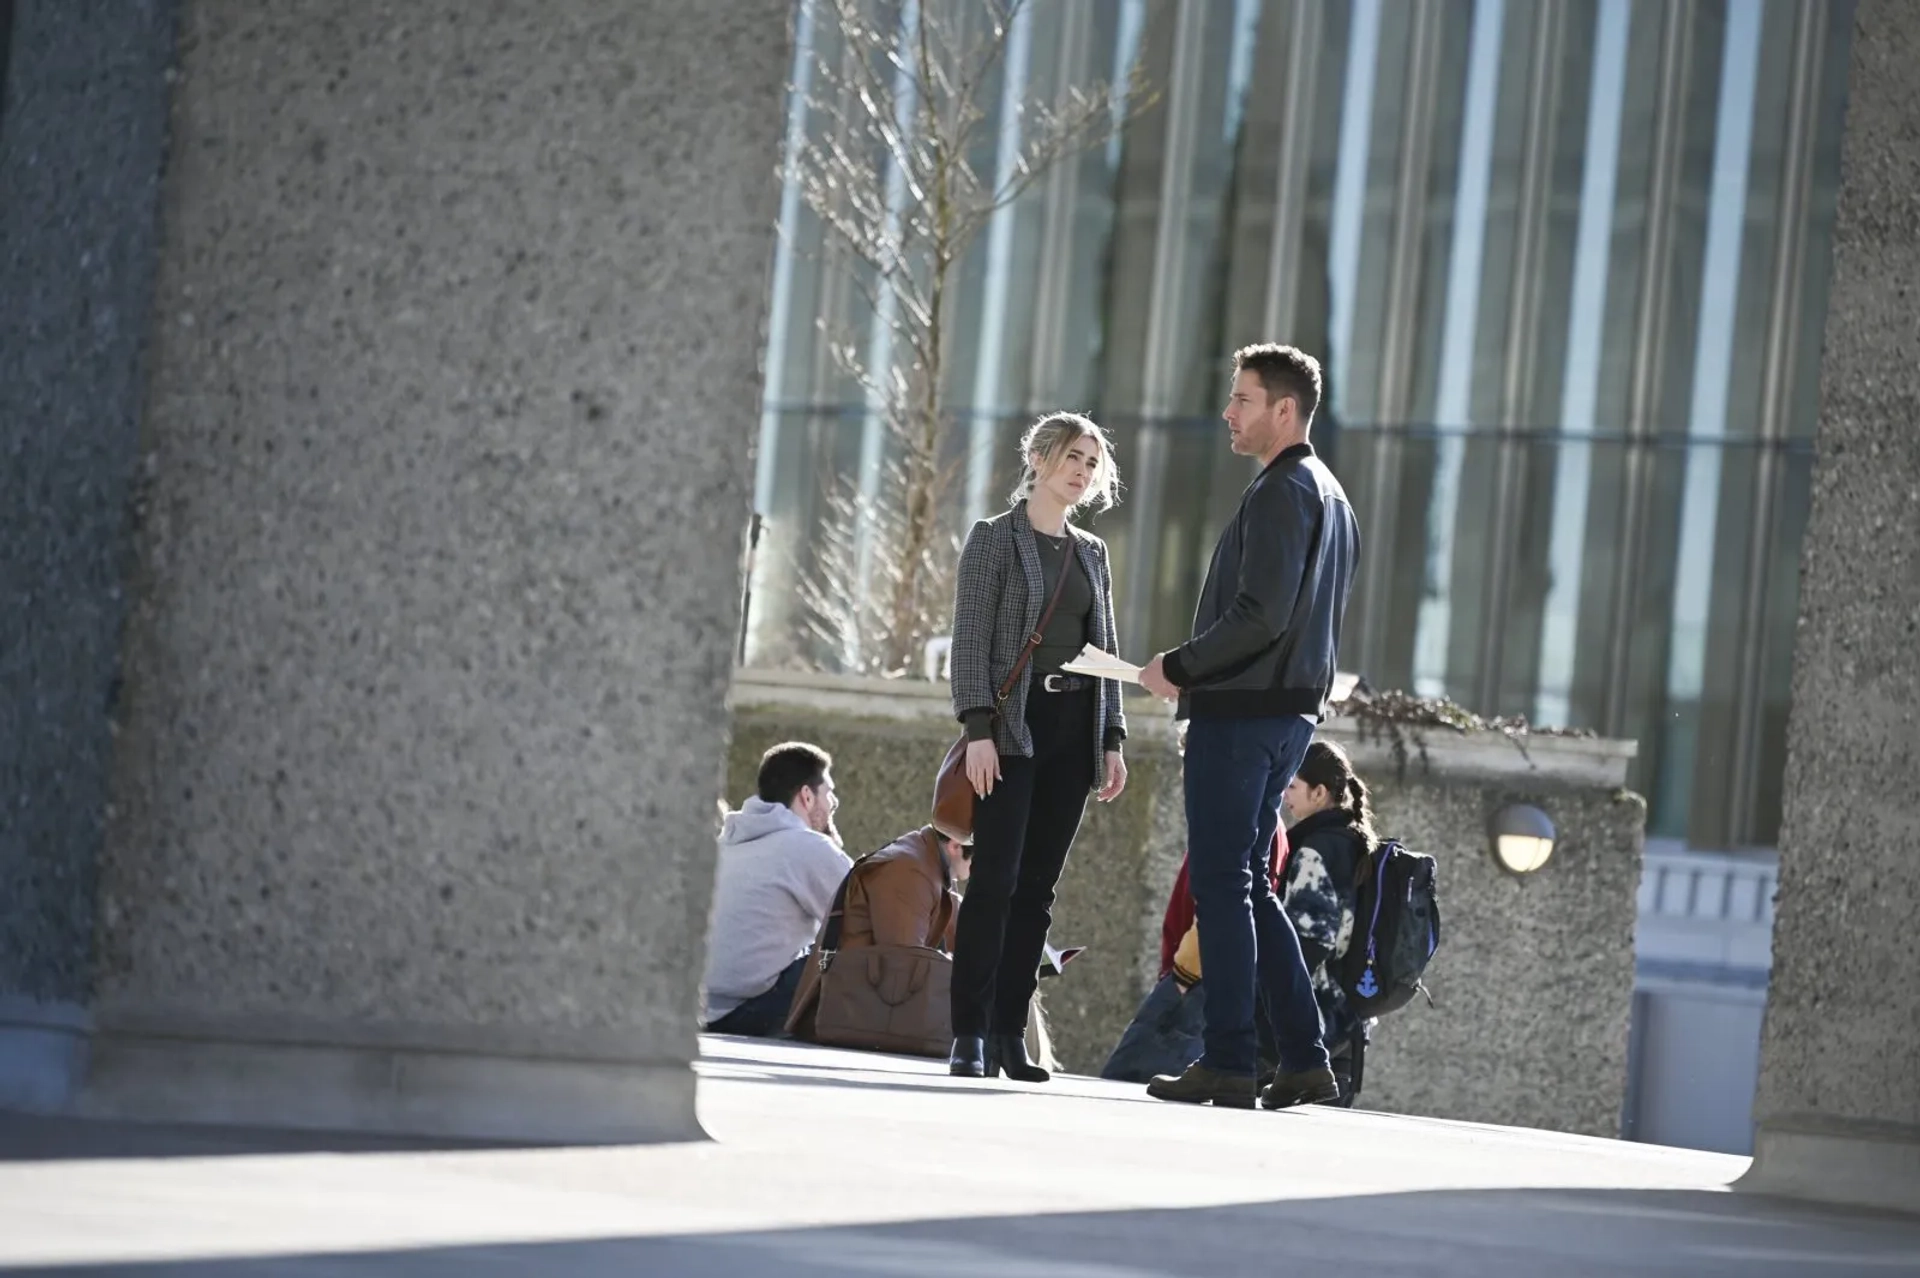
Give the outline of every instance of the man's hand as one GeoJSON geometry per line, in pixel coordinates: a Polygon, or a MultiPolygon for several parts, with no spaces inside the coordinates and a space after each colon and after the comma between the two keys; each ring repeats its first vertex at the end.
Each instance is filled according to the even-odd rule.
{"type": "Polygon", "coordinates": [[[1118,751],[1107,751],[1105,755],[1105,783],[1096,797],[1102,802],[1110,802],[1118,798],[1125,788],[1128,777],[1128,772],[1122,753],[1118,751]]]}
{"type": "Polygon", "coordinates": [[[1177,701],[1180,691],[1167,677],[1164,670],[1164,653],[1152,658],[1142,670],[1140,677],[1140,685],[1150,693],[1166,701],[1177,701]]]}
{"type": "Polygon", "coordinates": [[[986,798],[1001,775],[997,747],[992,739],[969,741],[965,758],[965,773],[978,798],[986,798]]]}

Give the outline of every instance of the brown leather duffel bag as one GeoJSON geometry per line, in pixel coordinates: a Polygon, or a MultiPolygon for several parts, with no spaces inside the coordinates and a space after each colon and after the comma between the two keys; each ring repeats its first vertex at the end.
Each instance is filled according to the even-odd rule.
{"type": "Polygon", "coordinates": [[[820,954],[820,979],[813,1014],[812,1038],[819,1043],[871,1050],[937,1057],[947,1057],[951,1047],[950,997],[951,957],[935,948],[884,945],[820,954]]]}
{"type": "MultiPolygon", "coordinates": [[[[918,946],[872,945],[840,950],[849,890],[873,853],[855,863],[838,888],[812,957],[814,968],[803,976],[785,1027],[787,1033],[804,1040],[859,1049],[944,1057],[951,1049],[950,1008],[951,956],[936,948],[918,946]]],[[[944,935],[951,896],[945,897],[931,935],[944,935]]]]}

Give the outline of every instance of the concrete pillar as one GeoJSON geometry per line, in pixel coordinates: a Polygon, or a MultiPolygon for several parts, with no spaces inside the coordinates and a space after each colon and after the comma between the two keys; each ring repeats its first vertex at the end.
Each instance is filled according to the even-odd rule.
{"type": "Polygon", "coordinates": [[[182,0],[132,540],[135,548],[94,934],[92,1061],[78,1107],[89,1114],[537,1139],[638,1139],[693,1135],[693,1030],[739,589],[788,37],[785,0],[519,0],[341,4],[182,0]]]}
{"type": "Polygon", "coordinates": [[[174,47],[173,4],[88,0],[27,0],[0,8],[0,1107],[55,1111],[67,1105],[85,1059],[97,865],[111,769],[110,706],[116,695],[143,382],[140,357],[152,301],[156,213],[168,104],[165,75],[174,47]]]}
{"type": "Polygon", "coordinates": [[[1920,1211],[1920,969],[1913,928],[1920,911],[1920,447],[1920,203],[1920,152],[1912,143],[1920,128],[1920,9],[1904,0],[1862,0],[1857,9],[1824,357],[1818,465],[1803,556],[1771,984],[1756,1105],[1756,1158],[1743,1189],[1920,1211]]]}

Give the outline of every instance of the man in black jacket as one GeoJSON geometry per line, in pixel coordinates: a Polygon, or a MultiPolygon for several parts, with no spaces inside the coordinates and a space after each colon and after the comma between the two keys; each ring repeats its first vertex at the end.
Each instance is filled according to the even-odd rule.
{"type": "Polygon", "coordinates": [[[1233,451],[1263,463],[1217,543],[1198,605],[1190,641],[1149,661],[1140,680],[1151,693],[1178,701],[1189,724],[1183,765],[1191,882],[1207,986],[1205,1054],[1181,1076],[1157,1076],[1147,1090],[1162,1099],[1251,1108],[1256,1100],[1255,989],[1265,995],[1281,1055],[1280,1072],[1259,1101],[1271,1109],[1337,1097],[1310,979],[1298,938],[1263,872],[1283,793],[1303,759],[1333,684],[1339,636],[1358,553],[1358,527],[1342,487],[1306,441],[1322,390],[1318,363],[1294,348],[1266,343],[1236,352],[1233,391],[1225,413],[1233,451]]]}

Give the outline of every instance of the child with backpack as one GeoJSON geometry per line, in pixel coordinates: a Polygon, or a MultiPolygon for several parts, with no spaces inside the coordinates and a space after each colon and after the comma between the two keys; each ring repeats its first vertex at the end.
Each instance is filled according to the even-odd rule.
{"type": "Polygon", "coordinates": [[[1436,861],[1375,833],[1369,793],[1342,746],[1316,739],[1283,797],[1291,853],[1282,894],[1283,906],[1294,923],[1312,979],[1340,1096],[1330,1104],[1350,1107],[1362,1084],[1365,1051],[1377,1017],[1396,1010],[1420,994],[1433,1004],[1422,978],[1441,941],[1436,861]]]}
{"type": "Polygon", "coordinates": [[[1310,744],[1300,769],[1282,796],[1290,853],[1281,894],[1283,907],[1294,924],[1312,980],[1324,1027],[1324,1037],[1342,1093],[1333,1105],[1350,1107],[1360,1086],[1365,1044],[1373,1021],[1357,1016],[1334,971],[1356,929],[1356,894],[1371,869],[1371,858],[1381,842],[1374,828],[1368,788],[1356,773],[1344,748],[1320,738],[1310,744]]]}

